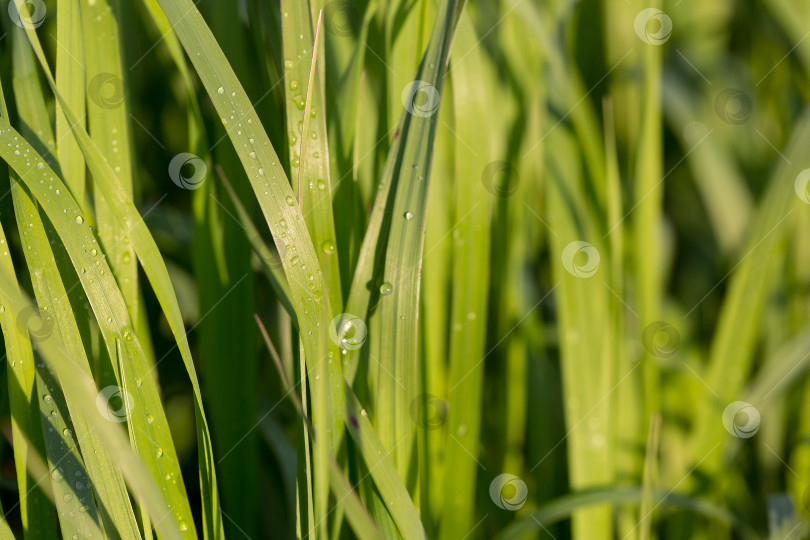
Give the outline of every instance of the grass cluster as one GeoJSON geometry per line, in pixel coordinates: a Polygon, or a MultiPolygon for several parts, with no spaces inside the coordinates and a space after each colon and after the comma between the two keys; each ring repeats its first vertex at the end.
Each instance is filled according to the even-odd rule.
{"type": "Polygon", "coordinates": [[[0,24],[0,157],[9,166],[0,173],[0,313],[5,353],[0,381],[0,540],[257,538],[378,539],[798,539],[810,536],[810,108],[809,8],[802,2],[520,0],[2,0],[0,24]]]}

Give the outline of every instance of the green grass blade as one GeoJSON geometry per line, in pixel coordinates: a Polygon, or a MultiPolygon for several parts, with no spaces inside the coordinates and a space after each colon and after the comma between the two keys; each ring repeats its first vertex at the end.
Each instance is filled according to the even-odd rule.
{"type": "MultiPolygon", "coordinates": [[[[98,148],[78,124],[70,111],[64,110],[98,187],[133,247],[160,303],[179,348],[194,389],[201,483],[205,508],[205,534],[219,538],[222,528],[209,431],[202,407],[201,394],[176,298],[165,264],[149,231],[129,198],[115,178],[115,173],[98,148]]],[[[179,520],[187,523],[189,534],[194,532],[187,498],[178,498],[184,490],[175,455],[153,379],[147,371],[144,352],[137,340],[126,339],[124,343],[127,356],[137,363],[133,370],[137,377],[148,384],[136,397],[146,394],[155,412],[155,425],[138,426],[136,430],[140,436],[159,430],[160,439],[152,438],[153,443],[166,454],[165,459],[156,451],[150,453],[147,459],[164,491],[178,497],[175,507],[179,520]],[[165,479],[164,467],[169,469],[170,480],[165,479]]],[[[109,310],[120,306],[96,303],[90,298],[110,352],[114,350],[111,346],[113,336],[123,336],[127,332],[128,314],[117,311],[114,318],[109,310]]],[[[71,226],[68,213],[74,216],[76,224],[84,223],[77,207],[69,209],[60,206],[37,186],[29,185],[59,233],[64,238],[60,225],[66,229],[71,226]]],[[[107,282],[107,291],[120,292],[104,273],[106,262],[97,260],[93,263],[94,254],[83,253],[78,255],[82,240],[91,244],[96,241],[89,235],[74,245],[74,252],[66,245],[76,268],[80,270],[83,262],[87,271],[94,269],[99,282],[107,282]]],[[[35,32],[29,28],[27,33],[50,85],[58,101],[64,100],[56,89],[35,32]]],[[[80,277],[89,297],[92,283],[82,273],[80,277]]],[[[21,169],[31,171],[31,165],[17,158],[14,162],[21,169]]],[[[48,183],[61,184],[59,178],[49,177],[48,183]]],[[[70,205],[71,201],[66,196],[60,203],[70,205]]],[[[140,422],[147,422],[140,414],[134,417],[140,422]]]]}
{"type": "Polygon", "coordinates": [[[375,426],[384,445],[393,452],[393,459],[402,478],[409,479],[415,438],[415,428],[411,414],[411,406],[416,396],[418,304],[429,174],[438,117],[436,113],[441,98],[452,33],[459,2],[449,0],[442,5],[436,20],[429,46],[416,75],[416,81],[402,93],[405,106],[399,126],[401,142],[392,146],[394,154],[390,177],[384,177],[382,183],[394,188],[386,205],[388,223],[387,240],[384,248],[385,258],[379,272],[379,281],[372,281],[373,297],[378,303],[370,318],[370,385],[373,397],[375,426]],[[428,100],[424,104],[417,101],[419,93],[428,100]]]}
{"type": "Polygon", "coordinates": [[[488,141],[487,95],[481,77],[484,66],[473,24],[469,16],[462,14],[458,24],[451,57],[452,75],[452,91],[455,125],[453,129],[466,140],[456,139],[455,147],[454,218],[457,224],[454,229],[452,284],[451,331],[449,354],[450,367],[448,376],[449,398],[444,477],[445,500],[442,509],[441,538],[450,540],[471,529],[474,524],[474,497],[457,497],[457,492],[472,493],[476,488],[481,426],[481,403],[484,368],[489,278],[491,196],[479,178],[489,162],[488,141]]]}
{"type": "MultiPolygon", "coordinates": [[[[133,194],[132,156],[125,75],[123,67],[119,28],[120,10],[117,0],[97,1],[81,0],[81,25],[84,42],[87,88],[87,132],[115,173],[116,182],[131,202],[133,194]]],[[[125,227],[118,222],[107,200],[96,195],[94,199],[98,236],[128,308],[136,331],[145,345],[149,343],[148,327],[139,324],[139,299],[137,261],[125,232],[125,227]]],[[[81,119],[85,109],[74,107],[74,95],[64,93],[57,83],[57,88],[73,118],[81,119]]],[[[99,183],[107,180],[98,179],[91,169],[95,192],[99,191],[99,183]]],[[[72,151],[82,155],[77,143],[72,151]]],[[[145,347],[151,363],[151,347],[145,347]]],[[[72,130],[85,124],[79,120],[79,126],[73,126],[72,130]]],[[[75,136],[66,138],[76,143],[75,136]]],[[[72,127],[66,127],[65,136],[72,127]]],[[[57,141],[61,135],[57,132],[57,141]]]]}
{"type": "MultiPolygon", "coordinates": [[[[82,40],[82,33],[74,30],[83,27],[80,10],[78,0],[67,0],[60,3],[56,16],[57,20],[56,80],[57,86],[65,98],[70,109],[80,118],[84,119],[85,107],[85,62],[93,57],[93,46],[86,60],[82,40]]],[[[84,209],[85,203],[85,163],[78,145],[72,136],[70,127],[61,111],[62,107],[57,102],[56,106],[55,123],[57,155],[63,177],[73,196],[84,209]]],[[[95,73],[89,72],[87,80],[91,80],[95,73]]]]}
{"type": "MultiPolygon", "coordinates": [[[[330,485],[334,496],[343,507],[350,524],[358,538],[365,540],[380,539],[384,538],[350,483],[346,478],[337,461],[331,458],[329,467],[330,485]]],[[[275,364],[286,390],[298,413],[302,417],[304,424],[314,441],[314,430],[301,402],[286,375],[281,361],[261,320],[256,315],[256,320],[265,343],[275,364]]]]}
{"type": "MultiPolygon", "coordinates": [[[[73,399],[80,408],[82,416],[86,417],[92,430],[96,431],[111,455],[115,455],[121,471],[134,494],[148,505],[149,513],[154,516],[167,516],[171,513],[160,491],[150,477],[150,473],[132,450],[125,436],[118,427],[100,414],[96,406],[98,392],[91,378],[75,368],[69,354],[52,334],[51,339],[46,339],[38,343],[38,350],[48,365],[55,373],[68,400],[73,399]]],[[[35,309],[13,286],[13,281],[4,267],[0,272],[0,291],[7,295],[4,299],[8,301],[8,308],[17,313],[31,311],[35,309]]],[[[167,540],[180,540],[184,537],[175,521],[170,519],[156,520],[156,527],[163,538],[167,540]]]]}
{"type": "Polygon", "coordinates": [[[283,0],[281,4],[283,53],[285,60],[284,84],[286,96],[285,104],[290,148],[291,173],[304,217],[318,256],[324,279],[328,287],[331,306],[335,313],[340,313],[343,305],[338,256],[332,209],[332,189],[329,162],[329,147],[327,143],[326,116],[322,78],[317,69],[317,64],[323,64],[323,52],[313,40],[323,38],[313,34],[309,2],[296,0],[283,0]]]}
{"type": "Polygon", "coordinates": [[[343,379],[336,344],[330,344],[327,332],[313,330],[328,328],[332,318],[325,279],[320,269],[318,256],[306,228],[305,222],[283,170],[266,134],[241,85],[208,28],[190,0],[160,0],[160,4],[175,30],[216,109],[241,160],[277,246],[291,289],[306,354],[306,361],[312,389],[314,426],[320,440],[328,440],[329,444],[320,444],[314,469],[324,476],[328,468],[328,451],[336,455],[343,433],[343,379]]]}
{"type": "MultiPolygon", "coordinates": [[[[12,194],[18,226],[25,244],[30,247],[24,250],[33,278],[33,283],[40,309],[53,314],[49,324],[53,325],[77,365],[85,374],[90,375],[90,368],[72,307],[42,220],[30,194],[16,179],[12,178],[12,194]]],[[[115,467],[109,455],[72,401],[67,401],[67,407],[70,412],[76,439],[82,447],[95,450],[84,452],[84,461],[94,489],[104,510],[101,516],[106,530],[115,529],[122,538],[137,538],[139,534],[123,479],[115,467]]],[[[41,113],[45,109],[43,96],[35,73],[32,52],[22,29],[15,31],[14,42],[14,88],[17,99],[17,111],[25,127],[24,135],[36,138],[41,149],[54,147],[49,118],[41,113]]],[[[73,282],[79,283],[68,262],[65,271],[73,274],[73,282]]],[[[55,388],[53,392],[55,400],[58,391],[61,396],[61,390],[55,388]]],[[[40,392],[41,398],[48,392],[40,392]]],[[[66,410],[62,407],[63,418],[66,410]]]]}
{"type": "Polygon", "coordinates": [[[132,395],[139,412],[129,418],[136,424],[136,431],[141,438],[140,448],[156,482],[161,486],[167,499],[172,505],[177,523],[186,523],[187,535],[193,535],[193,522],[174,447],[154,380],[146,364],[145,355],[133,331],[123,298],[103,257],[99,256],[96,241],[75,202],[62,182],[30,145],[4,120],[0,120],[0,155],[17,173],[43,208],[68,252],[80,278],[107,344],[110,358],[116,358],[115,342],[121,340],[132,369],[127,371],[142,383],[132,395]]]}

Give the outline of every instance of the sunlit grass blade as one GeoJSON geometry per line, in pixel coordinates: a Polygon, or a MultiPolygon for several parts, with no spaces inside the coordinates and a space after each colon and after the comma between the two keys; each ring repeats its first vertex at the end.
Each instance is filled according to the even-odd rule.
{"type": "MultiPolygon", "coordinates": [[[[384,538],[350,483],[346,478],[339,464],[334,459],[330,459],[329,465],[330,485],[334,495],[339,504],[343,505],[346,516],[358,538],[363,540],[380,539],[384,538]]],[[[256,315],[256,320],[265,343],[275,364],[286,391],[286,395],[290,398],[303,421],[315,445],[314,436],[314,430],[308,417],[291,383],[287,378],[280,358],[277,353],[261,320],[256,315]]]]}
{"type": "Polygon", "coordinates": [[[481,82],[484,66],[478,39],[470,17],[462,13],[458,23],[451,58],[453,108],[456,134],[455,147],[453,260],[452,273],[452,304],[450,314],[450,333],[448,388],[449,407],[444,474],[444,502],[442,507],[441,538],[449,540],[470,529],[474,526],[474,497],[457,497],[457,492],[472,493],[476,488],[481,426],[481,402],[484,367],[489,280],[491,196],[479,179],[489,161],[487,101],[488,97],[485,87],[481,82]]]}
{"type": "Polygon", "coordinates": [[[314,33],[309,3],[295,0],[283,0],[281,4],[282,16],[282,37],[285,62],[284,80],[286,99],[285,103],[290,149],[290,173],[306,224],[315,247],[329,292],[330,302],[334,313],[341,313],[343,304],[332,205],[332,191],[329,152],[327,137],[324,92],[318,66],[323,64],[324,52],[319,50],[317,39],[322,41],[319,25],[314,33]]]}
{"type": "Polygon", "coordinates": [[[415,427],[411,414],[411,407],[417,391],[416,369],[418,362],[418,303],[430,168],[441,97],[452,35],[459,5],[457,1],[447,0],[441,7],[435,20],[430,43],[410,89],[406,90],[402,102],[405,106],[395,139],[402,139],[392,145],[390,176],[384,176],[378,198],[391,189],[385,205],[386,222],[385,243],[376,247],[384,257],[375,273],[376,279],[369,279],[376,307],[370,315],[370,341],[369,384],[371,389],[375,426],[385,447],[392,451],[393,459],[403,480],[410,481],[415,438],[415,427]]]}
{"type": "MultiPolygon", "coordinates": [[[[84,42],[84,56],[86,64],[87,96],[87,132],[115,173],[115,179],[124,194],[132,201],[133,187],[131,137],[129,124],[127,91],[119,33],[120,8],[117,0],[106,2],[81,1],[81,25],[84,42]]],[[[94,200],[98,236],[127,305],[135,329],[151,362],[151,342],[148,326],[140,324],[137,261],[123,227],[118,221],[105,198],[96,196],[94,200]]],[[[57,71],[57,88],[73,117],[83,127],[82,116],[85,109],[74,107],[74,95],[64,93],[58,83],[57,71]]],[[[69,131],[77,128],[68,126],[62,134],[57,131],[57,141],[63,136],[73,144],[71,151],[74,159],[79,160],[84,171],[84,159],[74,136],[67,135],[69,131]]],[[[106,180],[98,179],[91,169],[95,192],[99,191],[98,183],[106,180]]],[[[63,115],[57,112],[57,123],[63,115]]],[[[63,167],[62,173],[66,176],[67,172],[63,167]]]]}
{"type": "Polygon", "coordinates": [[[283,272],[278,255],[271,250],[264,241],[244,206],[238,198],[229,181],[222,171],[218,169],[222,181],[237,212],[238,219],[242,226],[254,252],[262,263],[262,267],[276,293],[279,300],[293,319],[293,324],[297,325],[290,289],[287,279],[283,272]]]}
{"type": "MultiPolygon", "coordinates": [[[[87,60],[84,53],[83,35],[74,29],[84,27],[79,6],[79,0],[67,0],[60,3],[56,16],[57,20],[56,80],[59,90],[65,97],[70,108],[83,122],[85,110],[85,64],[87,60]]],[[[85,163],[77,143],[71,134],[71,129],[61,111],[61,107],[57,102],[55,115],[56,151],[64,180],[81,207],[85,207],[85,163]]],[[[92,49],[87,58],[91,60],[94,56],[92,49]]],[[[90,72],[88,80],[97,74],[90,72]]]]}
{"type": "MultiPolygon", "coordinates": [[[[633,375],[634,368],[616,380],[614,352],[608,347],[611,328],[609,289],[605,287],[608,253],[603,244],[599,220],[585,206],[585,183],[580,165],[581,158],[573,139],[561,126],[547,138],[546,156],[549,175],[547,207],[549,228],[555,232],[549,238],[554,293],[556,300],[563,393],[581,397],[565,401],[566,442],[568,451],[569,485],[574,490],[607,485],[612,479],[613,465],[609,459],[611,405],[608,399],[614,385],[633,375]]],[[[605,506],[579,511],[573,518],[573,534],[595,539],[610,537],[610,511],[605,506]]]]}
{"type": "MultiPolygon", "coordinates": [[[[62,255],[55,257],[42,219],[29,191],[12,176],[11,191],[18,225],[23,241],[27,247],[24,251],[33,277],[32,281],[41,312],[51,313],[44,328],[58,333],[78,368],[88,375],[92,374],[83,343],[87,333],[82,334],[75,317],[72,302],[79,302],[83,305],[86,300],[80,296],[81,287],[72,296],[65,289],[59,267],[72,278],[67,282],[72,290],[78,281],[72,268],[62,255]]],[[[123,538],[137,538],[138,532],[128,495],[121,474],[115,467],[110,456],[71,399],[67,403],[77,443],[85,449],[93,448],[93,452],[85,451],[83,458],[92,484],[87,487],[94,490],[99,499],[105,530],[115,530],[123,538]]],[[[16,30],[14,38],[14,86],[18,114],[24,125],[24,135],[36,138],[40,151],[53,147],[53,137],[48,116],[40,114],[45,108],[41,89],[34,68],[32,52],[22,30],[16,30]]],[[[54,400],[62,395],[59,388],[50,383],[54,400]]],[[[66,417],[68,411],[62,406],[61,411],[62,417],[66,417]]],[[[73,503],[80,499],[70,494],[73,503]]]]}
{"type": "MultiPolygon", "coordinates": [[[[176,297],[164,262],[150,233],[130,199],[116,180],[115,173],[97,147],[68,110],[64,110],[98,187],[142,263],[144,270],[163,309],[182,356],[194,390],[203,502],[207,510],[204,522],[206,533],[214,537],[221,535],[221,522],[210,438],[197,379],[176,297]]],[[[141,392],[136,392],[136,400],[145,396],[155,410],[154,426],[139,414],[132,417],[142,424],[135,430],[141,436],[149,436],[156,450],[147,455],[147,464],[151,464],[157,482],[176,499],[174,506],[178,520],[187,524],[189,534],[195,533],[187,498],[179,496],[185,491],[162,407],[157,396],[155,382],[146,364],[144,352],[138,340],[130,339],[132,331],[127,336],[129,320],[121,294],[111,277],[104,275],[109,268],[103,259],[94,261],[96,253],[83,251],[82,242],[91,245],[97,242],[89,231],[81,229],[74,238],[75,244],[66,246],[76,268],[96,275],[95,285],[82,271],[80,277],[96,314],[109,351],[113,351],[113,336],[123,336],[125,353],[134,364],[133,371],[136,378],[148,384],[141,392]],[[109,300],[104,304],[92,295],[103,282],[102,290],[122,300],[120,304],[109,300]],[[165,479],[164,469],[168,469],[169,480],[165,479]]],[[[63,240],[68,227],[84,224],[84,219],[70,197],[54,201],[42,185],[34,185],[32,180],[21,174],[44,209],[63,240]]],[[[65,103],[56,88],[34,29],[27,28],[27,34],[48,81],[58,101],[65,103]]],[[[34,169],[25,157],[15,155],[9,163],[28,174],[34,169]]],[[[61,185],[60,179],[49,176],[47,182],[61,185]]],[[[45,166],[43,174],[53,173],[45,166]]]]}
{"type": "MultiPolygon", "coordinates": [[[[91,378],[79,370],[75,370],[69,354],[53,336],[38,343],[38,349],[49,368],[53,370],[63,389],[67,400],[73,399],[88,422],[92,430],[96,432],[110,453],[115,456],[125,479],[135,495],[146,504],[152,516],[168,516],[171,512],[147,469],[134,453],[121,429],[101,415],[96,407],[96,399],[99,394],[91,378]]],[[[0,272],[0,291],[7,293],[8,309],[18,313],[36,309],[13,286],[13,280],[3,268],[0,272]]],[[[179,540],[184,538],[177,523],[170,519],[162,519],[154,524],[162,537],[168,540],[179,540]]]]}
{"type": "Polygon", "coordinates": [[[291,289],[305,351],[313,402],[313,421],[318,439],[330,444],[320,444],[315,469],[326,473],[327,453],[337,454],[344,428],[343,380],[337,345],[329,341],[328,333],[322,330],[328,328],[332,317],[327,283],[321,270],[317,253],[288,180],[264,130],[245,92],[208,28],[190,0],[160,0],[160,4],[193,63],[241,160],[277,246],[291,289]]]}
{"type": "MultiPolygon", "coordinates": [[[[795,194],[791,187],[801,168],[803,152],[810,144],[810,111],[805,110],[795,125],[786,148],[783,153],[787,161],[778,161],[770,177],[769,184],[751,225],[749,238],[739,255],[739,262],[735,265],[709,352],[709,363],[705,378],[707,386],[719,394],[706,394],[697,412],[691,458],[696,462],[706,457],[710,450],[724,441],[727,432],[717,429],[717,421],[721,418],[723,409],[731,402],[739,400],[743,385],[750,371],[759,334],[756,329],[761,320],[763,305],[774,284],[775,266],[779,249],[789,229],[795,194]]],[[[716,470],[722,458],[722,452],[712,452],[702,466],[707,470],[716,470]]],[[[698,303],[687,313],[686,318],[701,307],[698,303]]]]}

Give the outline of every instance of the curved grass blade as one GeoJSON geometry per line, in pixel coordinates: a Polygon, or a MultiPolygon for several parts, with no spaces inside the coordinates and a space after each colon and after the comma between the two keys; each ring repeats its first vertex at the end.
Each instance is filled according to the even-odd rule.
{"type": "MultiPolygon", "coordinates": [[[[164,263],[152,236],[129,198],[115,179],[115,173],[88,135],[78,125],[69,110],[64,110],[98,187],[124,230],[139,259],[160,303],[179,348],[194,391],[197,432],[205,534],[215,538],[222,537],[222,526],[209,431],[203,410],[200,390],[176,298],[164,263]]],[[[138,364],[132,368],[138,380],[148,383],[143,392],[147,393],[155,411],[154,424],[135,427],[139,435],[151,434],[154,442],[161,443],[154,435],[159,434],[165,445],[158,444],[147,460],[147,464],[151,464],[157,480],[167,493],[174,493],[178,519],[188,524],[188,534],[195,534],[187,498],[178,496],[185,492],[173,447],[154,381],[145,364],[143,349],[136,339],[124,339],[125,355],[138,364]],[[165,467],[170,468],[169,480],[165,480],[165,467]],[[164,451],[167,457],[159,463],[164,451]]],[[[127,335],[128,313],[108,313],[111,306],[119,308],[118,299],[125,305],[118,289],[114,288],[116,302],[97,306],[91,297],[92,284],[81,273],[80,277],[99,321],[109,352],[115,351],[111,346],[114,336],[129,338],[132,332],[127,335]]],[[[56,212],[60,207],[36,186],[29,185],[61,236],[60,226],[70,227],[70,221],[61,222],[62,215],[56,212]]],[[[27,28],[27,33],[48,81],[58,101],[63,99],[57,91],[35,31],[27,28]]],[[[101,282],[112,279],[103,275],[107,263],[98,259],[92,267],[92,256],[88,262],[95,271],[101,282]]],[[[81,267],[78,261],[88,256],[74,250],[70,256],[79,271],[81,267]]],[[[77,225],[85,222],[77,208],[71,208],[77,225]]],[[[31,165],[13,159],[19,168],[31,170],[31,165]]],[[[51,176],[47,183],[61,184],[60,180],[51,176]]],[[[86,235],[83,241],[96,242],[92,235],[86,235]]],[[[145,422],[145,416],[133,415],[140,422],[145,422]]],[[[65,198],[63,204],[72,202],[65,198]]]]}
{"type": "Polygon", "coordinates": [[[186,535],[193,536],[193,522],[174,447],[154,380],[147,365],[144,352],[132,329],[126,305],[103,256],[99,256],[98,244],[77,205],[62,182],[30,145],[3,119],[0,124],[0,155],[17,173],[41,205],[62,241],[76,269],[97,319],[111,358],[116,358],[115,345],[118,339],[123,343],[126,356],[131,364],[130,373],[137,377],[138,390],[131,395],[139,412],[129,417],[142,441],[141,452],[148,447],[150,451],[142,454],[154,477],[172,506],[178,523],[186,523],[186,535]]]}
{"type": "Polygon", "coordinates": [[[376,428],[384,445],[393,452],[393,458],[402,479],[410,478],[415,435],[410,409],[417,392],[416,369],[418,361],[418,304],[429,174],[437,123],[437,112],[442,91],[452,35],[459,4],[457,0],[447,0],[442,6],[436,19],[430,43],[417,73],[416,80],[405,95],[406,110],[400,123],[401,143],[396,148],[391,180],[384,178],[382,182],[396,185],[386,205],[388,220],[387,241],[383,250],[385,255],[380,268],[380,282],[376,283],[378,304],[370,317],[370,383],[373,399],[376,428]],[[422,92],[427,99],[427,105],[420,104],[416,96],[422,92]]]}
{"type": "Polygon", "coordinates": [[[324,478],[328,473],[328,453],[337,454],[343,432],[343,379],[336,344],[330,344],[327,332],[315,330],[328,328],[332,315],[324,278],[319,266],[318,257],[289,183],[258,117],[239,82],[206,24],[190,0],[159,0],[160,4],[193,63],[238,153],[271,231],[290,285],[305,351],[307,367],[312,389],[314,426],[320,440],[328,440],[330,444],[319,444],[315,462],[315,475],[324,478]]]}
{"type": "Polygon", "coordinates": [[[284,80],[286,96],[286,109],[290,154],[291,174],[304,218],[316,250],[329,294],[330,303],[334,313],[340,313],[343,305],[332,206],[332,192],[322,78],[317,69],[318,63],[323,64],[323,52],[319,50],[321,17],[313,35],[309,1],[293,0],[282,0],[282,39],[285,62],[284,80]],[[308,54],[310,45],[312,53],[308,54]]]}
{"type": "MultiPolygon", "coordinates": [[[[80,331],[58,265],[62,263],[61,257],[57,263],[39,212],[28,190],[21,185],[13,172],[11,178],[11,189],[19,231],[28,249],[23,249],[32,277],[32,281],[40,309],[53,314],[48,323],[60,336],[77,368],[90,377],[91,371],[82,341],[83,335],[80,331]]],[[[139,536],[137,525],[121,474],[114,466],[111,458],[72,400],[67,400],[67,409],[70,413],[76,438],[80,446],[94,450],[84,452],[84,463],[98,498],[105,530],[115,530],[122,538],[133,539],[139,536]]],[[[41,149],[54,148],[49,118],[40,113],[46,109],[39,82],[35,74],[31,50],[22,30],[17,29],[14,36],[14,85],[18,113],[24,125],[24,134],[37,140],[41,149]]],[[[79,284],[68,261],[65,271],[73,274],[73,282],[79,284]]],[[[52,392],[55,400],[62,391],[56,387],[52,392]]],[[[61,406],[63,418],[67,411],[61,406]]],[[[41,398],[48,392],[40,392],[41,398]]],[[[61,499],[57,496],[57,507],[61,499]]]]}
{"type": "MultiPolygon", "coordinates": [[[[131,201],[133,196],[132,151],[125,78],[119,35],[120,8],[117,0],[97,1],[81,0],[81,26],[84,43],[88,99],[87,104],[87,132],[115,173],[115,180],[131,201]]],[[[152,364],[148,325],[140,324],[137,261],[124,231],[105,198],[96,196],[94,199],[98,236],[130,313],[130,318],[152,364]]],[[[72,95],[64,93],[57,83],[57,90],[66,102],[67,108],[73,117],[81,119],[84,109],[75,107],[72,95]]],[[[70,149],[81,157],[81,151],[74,137],[67,136],[74,146],[70,149]]],[[[93,174],[94,187],[97,192],[100,180],[93,174]]],[[[68,127],[64,134],[57,133],[58,139],[76,127],[68,127]]],[[[75,35],[75,25],[70,31],[75,35]]],[[[57,120],[63,115],[58,113],[57,120]]],[[[78,4],[73,0],[70,4],[78,4]]]]}
{"type": "Polygon", "coordinates": [[[457,493],[475,493],[480,442],[482,387],[483,383],[489,283],[491,198],[480,178],[488,163],[488,138],[487,97],[481,75],[484,68],[479,41],[469,16],[463,13],[459,19],[451,55],[453,107],[456,137],[454,150],[455,162],[454,200],[455,204],[451,308],[448,385],[449,389],[449,414],[447,418],[447,434],[444,474],[444,495],[440,538],[451,539],[473,528],[475,497],[458,497],[457,493]]]}
{"type": "MultiPolygon", "coordinates": [[[[358,538],[371,540],[385,538],[380,531],[346,477],[337,461],[331,458],[329,470],[332,491],[340,506],[342,505],[348,520],[358,538]]],[[[298,413],[302,418],[311,438],[315,444],[314,430],[303,406],[285,373],[282,363],[261,320],[256,314],[255,318],[265,343],[275,364],[285,388],[298,413]]]]}
{"type": "Polygon", "coordinates": [[[270,283],[276,293],[279,300],[290,316],[292,324],[296,326],[298,322],[296,318],[289,285],[281,267],[281,262],[276,254],[272,252],[264,241],[249,215],[233,189],[229,181],[222,170],[218,168],[217,170],[237,212],[238,218],[254,251],[261,262],[270,283]]]}
{"type": "MultiPolygon", "coordinates": [[[[96,408],[96,399],[99,394],[91,378],[80,370],[76,370],[69,353],[54,336],[38,343],[38,350],[47,364],[55,373],[68,400],[73,399],[81,411],[81,415],[88,420],[91,429],[96,432],[111,455],[115,455],[121,470],[128,484],[139,500],[143,500],[152,516],[168,516],[171,512],[145,466],[134,453],[122,431],[102,416],[96,408]]],[[[14,286],[14,281],[3,267],[0,271],[0,290],[12,311],[18,313],[31,311],[36,309],[14,286]]],[[[177,523],[170,519],[162,519],[155,522],[162,539],[170,540],[180,540],[184,538],[177,523]]]]}

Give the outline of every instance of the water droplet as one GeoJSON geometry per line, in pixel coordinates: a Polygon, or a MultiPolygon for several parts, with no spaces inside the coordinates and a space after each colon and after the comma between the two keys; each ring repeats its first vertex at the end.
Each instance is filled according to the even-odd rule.
{"type": "Polygon", "coordinates": [[[84,221],[83,217],[80,215],[79,215],[75,217],[75,223],[81,225],[84,221]]]}
{"type": "Polygon", "coordinates": [[[412,212],[408,211],[406,213],[405,211],[404,217],[405,219],[410,221],[411,220],[414,218],[414,214],[412,212]]]}
{"type": "Polygon", "coordinates": [[[299,260],[298,256],[293,256],[290,261],[291,265],[296,266],[299,260]]]}
{"type": "Polygon", "coordinates": [[[5,311],[5,306],[1,305],[0,306],[0,313],[4,313],[5,311]]]}
{"type": "Polygon", "coordinates": [[[329,240],[327,240],[322,243],[321,247],[324,252],[329,254],[334,253],[335,249],[335,245],[333,241],[329,240]]]}
{"type": "Polygon", "coordinates": [[[90,252],[91,256],[96,256],[98,252],[97,251],[94,247],[90,252]]]}
{"type": "Polygon", "coordinates": [[[392,285],[388,282],[383,282],[385,283],[382,283],[379,289],[382,296],[386,296],[390,295],[393,289],[392,285]]]}
{"type": "Polygon", "coordinates": [[[264,174],[264,172],[262,168],[259,168],[258,171],[259,176],[263,176],[264,174]]]}
{"type": "Polygon", "coordinates": [[[154,421],[154,419],[152,415],[151,414],[147,414],[145,418],[148,424],[152,424],[154,421]]]}
{"type": "Polygon", "coordinates": [[[223,87],[219,87],[217,90],[217,91],[220,95],[224,94],[224,90],[225,91],[223,87]]]}
{"type": "Polygon", "coordinates": [[[37,165],[36,165],[39,170],[44,170],[44,164],[42,162],[38,162],[37,165]]]}
{"type": "Polygon", "coordinates": [[[43,396],[43,400],[46,402],[50,402],[52,401],[52,397],[48,394],[47,394],[43,396]]]}
{"type": "Polygon", "coordinates": [[[156,453],[156,458],[159,459],[163,456],[163,452],[162,448],[157,448],[156,453]]]}
{"type": "Polygon", "coordinates": [[[323,191],[324,189],[325,191],[325,181],[323,180],[318,180],[317,183],[318,189],[323,191]]]}
{"type": "Polygon", "coordinates": [[[52,478],[56,481],[59,482],[63,480],[63,475],[59,469],[54,469],[51,474],[52,478]]]}
{"type": "Polygon", "coordinates": [[[72,436],[72,432],[70,429],[66,428],[65,428],[62,433],[67,438],[71,438],[72,436]]]}
{"type": "Polygon", "coordinates": [[[61,195],[61,192],[58,188],[57,190],[56,188],[55,193],[57,196],[61,195]]]}
{"type": "Polygon", "coordinates": [[[185,521],[181,521],[179,525],[180,530],[182,531],[186,531],[188,528],[188,527],[185,521]]]}

